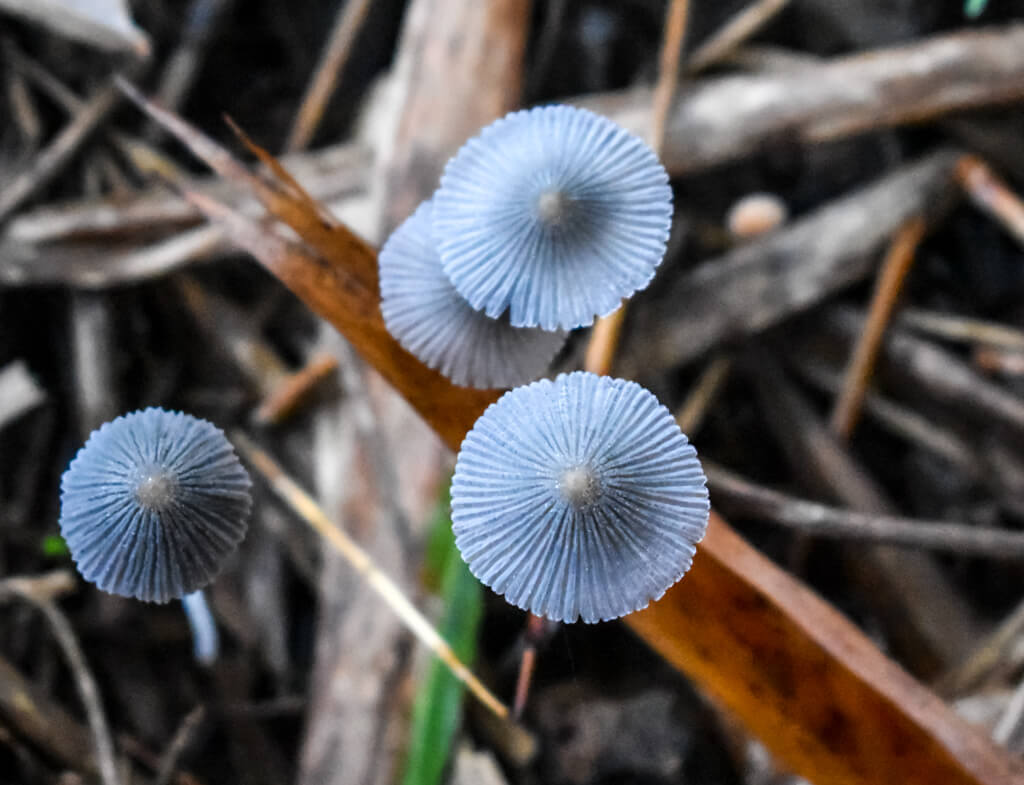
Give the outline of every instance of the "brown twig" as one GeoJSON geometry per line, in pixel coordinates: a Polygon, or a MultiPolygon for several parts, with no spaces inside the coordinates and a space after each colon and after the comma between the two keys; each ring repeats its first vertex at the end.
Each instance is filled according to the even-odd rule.
{"type": "Polygon", "coordinates": [[[692,388],[675,416],[681,430],[691,438],[698,431],[709,408],[727,380],[732,367],[732,358],[727,355],[717,355],[709,362],[692,388]]]}
{"type": "MultiPolygon", "coordinates": [[[[70,668],[84,706],[93,737],[100,775],[104,785],[119,785],[119,781],[112,740],[96,683],[89,669],[70,623],[53,601],[54,590],[49,581],[32,578],[8,578],[0,582],[0,598],[9,599],[15,597],[30,604],[42,613],[47,620],[70,668]]],[[[62,590],[75,583],[64,570],[61,578],[62,590]]]]}
{"type": "MultiPolygon", "coordinates": [[[[647,141],[656,155],[660,155],[665,139],[667,121],[678,82],[680,61],[686,32],[690,0],[672,0],[667,8],[659,64],[659,76],[653,92],[647,141]]],[[[611,370],[626,314],[626,306],[623,302],[617,310],[598,319],[593,326],[585,354],[584,363],[586,370],[599,375],[607,375],[611,370]]]]}
{"type": "MultiPolygon", "coordinates": [[[[1003,387],[981,376],[955,355],[901,329],[891,329],[885,338],[883,367],[887,377],[897,380],[920,395],[925,395],[943,404],[955,407],[967,418],[988,424],[999,423],[1019,434],[1024,434],[1024,401],[1003,387]]],[[[849,340],[859,332],[863,317],[852,309],[837,307],[828,310],[822,325],[849,340]]]]}
{"type": "Polygon", "coordinates": [[[755,34],[770,21],[788,4],[790,0],[755,0],[718,29],[691,54],[686,63],[686,71],[691,74],[699,72],[729,56],[738,46],[755,34]]]}
{"type": "Polygon", "coordinates": [[[972,363],[986,373],[996,373],[1014,377],[1024,376],[1024,352],[1018,351],[1009,351],[988,347],[976,347],[972,353],[972,363]]]}
{"type": "Polygon", "coordinates": [[[973,204],[998,221],[1020,245],[1024,245],[1024,203],[1009,187],[984,161],[973,155],[966,155],[960,161],[955,172],[956,178],[973,204]]]}
{"type": "Polygon", "coordinates": [[[292,415],[310,396],[317,387],[338,369],[338,361],[334,356],[326,353],[318,353],[303,368],[285,377],[266,395],[254,414],[254,419],[258,424],[267,425],[279,424],[292,415]]]}
{"type": "Polygon", "coordinates": [[[519,721],[527,705],[536,660],[540,646],[556,627],[556,624],[533,614],[529,614],[527,623],[524,633],[524,647],[517,679],[512,714],[512,719],[519,721]]]}
{"type": "MultiPolygon", "coordinates": [[[[951,430],[941,427],[931,420],[868,389],[863,400],[864,410],[884,427],[896,435],[943,459],[967,477],[978,478],[982,473],[977,456],[970,446],[951,430]]],[[[842,378],[839,373],[807,357],[799,356],[793,358],[799,373],[815,386],[835,396],[842,390],[842,378]]]]}
{"type": "Polygon", "coordinates": [[[285,146],[287,153],[307,148],[314,135],[350,54],[355,39],[366,17],[371,5],[370,0],[345,0],[339,8],[329,39],[297,112],[285,146]]]}
{"type": "Polygon", "coordinates": [[[831,430],[841,439],[849,439],[859,417],[862,403],[882,341],[883,336],[925,231],[925,223],[921,217],[914,217],[901,227],[894,238],[883,262],[869,309],[869,314],[846,369],[842,390],[834,405],[830,421],[831,430]]]}
{"type": "Polygon", "coordinates": [[[756,484],[730,471],[705,461],[704,466],[714,502],[733,514],[754,516],[810,535],[862,541],[996,559],[1018,561],[1024,557],[1024,533],[1005,529],[992,529],[942,521],[921,520],[889,515],[860,513],[797,498],[756,484]]]}
{"type": "Polygon", "coordinates": [[[243,433],[235,431],[231,437],[235,446],[246,459],[264,478],[278,497],[305,522],[326,540],[381,597],[409,629],[442,661],[473,695],[497,715],[504,717],[508,715],[508,710],[458,658],[449,645],[429,622],[410,602],[395,583],[377,568],[363,549],[331,521],[310,496],[297,485],[274,460],[243,433]]]}

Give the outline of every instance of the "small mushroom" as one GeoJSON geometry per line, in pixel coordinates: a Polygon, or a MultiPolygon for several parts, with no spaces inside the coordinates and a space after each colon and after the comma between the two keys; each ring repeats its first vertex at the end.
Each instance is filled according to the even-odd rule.
{"type": "Polygon", "coordinates": [[[451,489],[453,529],[457,546],[473,574],[510,602],[537,615],[566,622],[610,620],[648,606],[686,573],[706,529],[710,509],[705,477],[694,450],[667,409],[651,393],[633,382],[577,372],[511,390],[483,413],[462,444],[451,489]]]}
{"type": "Polygon", "coordinates": [[[726,217],[726,225],[734,238],[742,240],[748,239],[774,231],[788,219],[788,209],[785,203],[779,196],[769,193],[751,193],[737,200],[729,210],[726,217]]]}
{"type": "Polygon", "coordinates": [[[61,530],[82,577],[110,593],[161,603],[188,595],[209,583],[244,536],[251,505],[250,480],[222,431],[210,423],[179,412],[150,408],[116,418],[92,433],[64,473],[61,484],[61,530]]]}
{"type": "Polygon", "coordinates": [[[430,367],[438,370],[458,385],[483,388],[508,387],[533,380],[546,371],[554,356],[565,341],[565,332],[512,327],[506,319],[493,319],[474,309],[458,294],[444,273],[431,236],[432,202],[426,201],[391,235],[379,254],[381,309],[387,328],[400,344],[430,367]]]}
{"type": "Polygon", "coordinates": [[[664,256],[672,217],[672,194],[665,169],[644,142],[602,116],[572,106],[549,106],[510,113],[467,142],[448,163],[434,198],[433,234],[446,274],[462,298],[492,318],[506,314],[514,327],[571,328],[587,325],[618,308],[622,299],[647,285],[664,256]]]}

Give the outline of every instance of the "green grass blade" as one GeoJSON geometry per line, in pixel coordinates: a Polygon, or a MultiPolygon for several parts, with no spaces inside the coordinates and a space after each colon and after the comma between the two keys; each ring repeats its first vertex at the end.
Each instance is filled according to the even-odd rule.
{"type": "MultiPolygon", "coordinates": [[[[443,664],[435,658],[431,663],[415,699],[408,756],[402,785],[439,785],[450,754],[461,715],[462,687],[443,664]]],[[[438,627],[461,661],[471,666],[476,652],[476,640],[483,607],[482,587],[469,571],[455,547],[445,499],[444,513],[435,521],[428,544],[425,568],[428,575],[441,575],[440,590],[445,608],[438,627]]]]}

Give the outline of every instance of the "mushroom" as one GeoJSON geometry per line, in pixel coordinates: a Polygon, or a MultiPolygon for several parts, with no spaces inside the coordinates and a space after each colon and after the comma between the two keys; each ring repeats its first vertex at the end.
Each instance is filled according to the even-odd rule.
{"type": "Polygon", "coordinates": [[[457,547],[474,575],[513,604],[540,616],[565,622],[610,620],[640,609],[659,597],[689,570],[697,544],[705,534],[710,509],[705,477],[693,448],[669,412],[652,393],[632,382],[579,371],[514,389],[492,404],[480,417],[461,445],[451,490],[453,528],[457,547]]]}
{"type": "Polygon", "coordinates": [[[647,285],[664,255],[672,216],[672,196],[667,174],[651,148],[609,120],[584,109],[567,106],[548,106],[511,113],[482,130],[480,134],[466,143],[447,164],[434,198],[433,235],[445,272],[457,291],[471,306],[494,318],[506,314],[513,327],[570,328],[588,325],[619,307],[621,300],[647,285]]]}
{"type": "Polygon", "coordinates": [[[61,531],[82,576],[106,592],[161,603],[190,594],[210,583],[244,535],[251,506],[250,480],[223,432],[210,423],[179,412],[150,408],[116,418],[92,433],[61,479],[61,531]]]}
{"type": "Polygon", "coordinates": [[[546,371],[554,356],[565,341],[565,332],[512,327],[506,319],[493,319],[474,309],[458,294],[444,273],[431,236],[432,202],[427,200],[393,232],[379,254],[381,309],[387,328],[400,344],[431,368],[437,369],[457,385],[484,388],[507,387],[533,380],[546,371]]]}

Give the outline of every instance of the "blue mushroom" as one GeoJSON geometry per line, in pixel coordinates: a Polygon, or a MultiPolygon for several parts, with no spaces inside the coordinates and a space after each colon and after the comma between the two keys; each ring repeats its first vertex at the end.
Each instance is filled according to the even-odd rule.
{"type": "Polygon", "coordinates": [[[622,299],[647,285],[664,256],[672,217],[672,196],[667,174],[651,148],[610,120],[583,109],[567,106],[549,106],[512,113],[490,125],[463,146],[446,167],[434,200],[433,231],[445,274],[469,305],[495,318],[507,313],[512,326],[573,329],[618,309],[622,299]]]}
{"type": "Polygon", "coordinates": [[[694,450],[667,409],[651,393],[633,382],[577,372],[511,390],[483,413],[462,444],[451,489],[453,529],[457,546],[473,574],[510,602],[537,615],[565,622],[610,620],[648,606],[686,573],[708,525],[709,501],[705,477],[694,450]]]}
{"type": "Polygon", "coordinates": [[[481,388],[509,387],[533,380],[544,373],[566,338],[565,333],[512,327],[506,319],[493,319],[474,309],[459,295],[443,272],[431,235],[432,201],[426,201],[392,234],[379,254],[379,263],[382,313],[389,331],[409,351],[430,367],[438,370],[457,385],[481,388]]]}
{"type": "Polygon", "coordinates": [[[244,536],[251,507],[250,479],[223,432],[210,423],[182,413],[150,408],[121,416],[95,430],[62,475],[60,528],[82,577],[110,593],[161,603],[191,594],[210,582],[244,536]]]}

